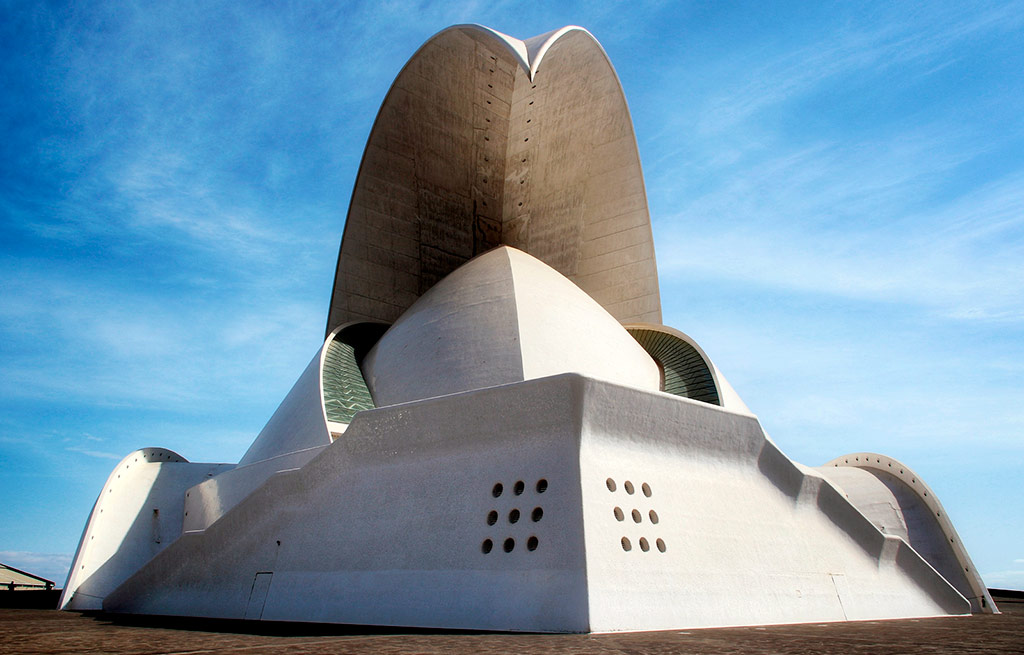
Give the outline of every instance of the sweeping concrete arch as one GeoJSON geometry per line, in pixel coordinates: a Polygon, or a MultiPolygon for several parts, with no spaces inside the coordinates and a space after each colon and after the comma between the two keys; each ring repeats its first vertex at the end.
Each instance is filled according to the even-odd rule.
{"type": "Polygon", "coordinates": [[[579,27],[567,27],[523,41],[480,26],[462,25],[443,30],[425,43],[400,72],[383,103],[369,137],[353,193],[340,250],[326,333],[351,320],[394,321],[422,294],[464,262],[499,245],[509,245],[535,256],[574,282],[621,322],[662,322],[656,263],[641,166],[632,123],[621,85],[605,52],[589,32],[579,27]]]}
{"type": "Polygon", "coordinates": [[[849,500],[883,532],[903,538],[934,568],[971,603],[973,612],[993,613],[998,610],[947,514],[932,489],[911,469],[896,459],[875,453],[859,452],[838,457],[816,469],[842,488],[849,500]]]}

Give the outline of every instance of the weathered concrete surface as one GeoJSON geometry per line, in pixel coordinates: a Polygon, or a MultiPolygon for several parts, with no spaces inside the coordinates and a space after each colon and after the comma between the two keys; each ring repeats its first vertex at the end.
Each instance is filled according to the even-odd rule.
{"type": "Polygon", "coordinates": [[[539,258],[575,283],[621,322],[662,322],[654,248],[641,167],[631,120],[619,80],[602,48],[586,30],[569,28],[536,38],[537,51],[529,55],[535,76],[509,44],[524,44],[478,26],[455,26],[434,36],[410,59],[385,98],[366,146],[345,226],[326,332],[354,319],[392,322],[426,290],[472,257],[504,243],[539,258]]]}
{"type": "Polygon", "coordinates": [[[399,654],[412,653],[586,653],[603,654],[640,653],[720,654],[901,653],[912,655],[958,653],[1019,654],[1024,643],[1024,602],[995,597],[1003,614],[934,619],[879,621],[597,635],[564,635],[465,633],[433,631],[384,631],[374,628],[285,624],[246,626],[230,622],[211,622],[192,619],[139,622],[112,622],[110,617],[49,610],[0,610],[0,654],[23,655],[56,653],[83,654],[256,653],[315,654],[336,653],[399,654]],[[240,631],[254,627],[262,629],[262,635],[240,631]]]}

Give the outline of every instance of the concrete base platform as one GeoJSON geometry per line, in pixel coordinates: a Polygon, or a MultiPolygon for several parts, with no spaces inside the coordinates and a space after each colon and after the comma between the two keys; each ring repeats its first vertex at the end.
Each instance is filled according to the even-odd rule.
{"type": "Polygon", "coordinates": [[[0,655],[58,653],[81,654],[110,653],[152,654],[190,652],[217,653],[391,653],[571,653],[618,654],[623,652],[716,654],[735,653],[849,653],[882,652],[924,654],[983,652],[994,654],[1020,653],[1024,637],[1024,600],[994,596],[1003,613],[944,618],[776,626],[593,635],[504,634],[439,631],[382,630],[378,628],[314,625],[126,617],[58,611],[0,609],[0,655]],[[259,633],[241,631],[257,629],[259,633]]]}

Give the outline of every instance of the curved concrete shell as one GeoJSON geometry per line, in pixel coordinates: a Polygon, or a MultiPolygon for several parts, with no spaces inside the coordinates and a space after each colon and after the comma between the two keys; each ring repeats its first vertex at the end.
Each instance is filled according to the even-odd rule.
{"type": "Polygon", "coordinates": [[[992,598],[971,560],[953,525],[934,492],[915,472],[899,461],[881,454],[860,452],[835,458],[817,469],[840,487],[850,501],[884,533],[897,536],[908,542],[915,550],[971,603],[972,611],[990,613],[996,611],[992,598]]]}
{"type": "Polygon", "coordinates": [[[613,317],[586,294],[540,260],[506,245],[471,260],[426,292],[377,343],[366,357],[363,369],[377,407],[568,373],[576,373],[650,391],[658,390],[659,372],[654,361],[613,317]]]}
{"type": "Polygon", "coordinates": [[[353,319],[392,322],[422,294],[465,261],[498,245],[509,245],[533,255],[576,283],[619,321],[661,323],[656,264],[642,172],[630,116],[619,80],[602,48],[587,30],[571,26],[524,41],[475,25],[462,25],[443,30],[421,47],[398,76],[383,103],[367,144],[351,201],[340,251],[326,332],[353,319]]]}

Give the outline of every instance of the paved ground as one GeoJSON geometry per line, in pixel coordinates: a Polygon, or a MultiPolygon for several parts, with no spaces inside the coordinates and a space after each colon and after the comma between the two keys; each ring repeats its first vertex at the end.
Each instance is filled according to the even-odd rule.
{"type": "Polygon", "coordinates": [[[152,654],[245,653],[323,654],[336,653],[399,654],[424,653],[483,653],[636,654],[640,653],[727,654],[893,653],[920,654],[971,653],[1024,653],[1024,601],[997,600],[1004,614],[953,618],[660,632],[605,635],[523,635],[426,631],[383,631],[373,628],[351,629],[321,626],[263,625],[263,634],[253,634],[248,624],[191,621],[115,622],[109,616],[40,610],[0,609],[0,653],[22,655],[60,653],[148,655],[152,654]]]}

